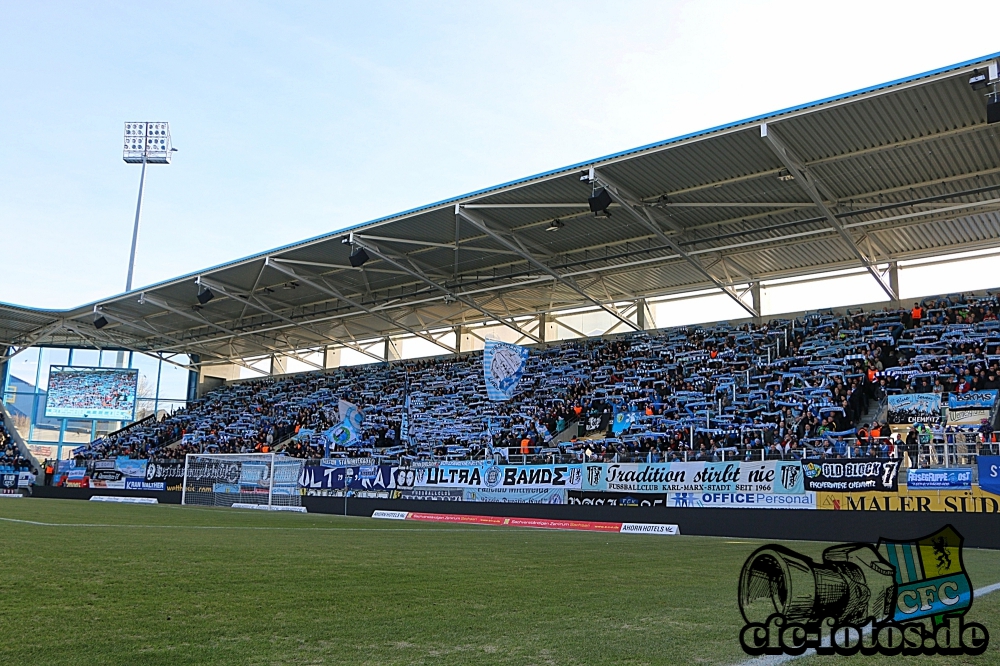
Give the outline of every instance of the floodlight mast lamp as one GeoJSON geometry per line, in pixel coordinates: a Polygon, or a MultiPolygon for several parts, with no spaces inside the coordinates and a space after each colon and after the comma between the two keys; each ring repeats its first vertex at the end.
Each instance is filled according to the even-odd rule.
{"type": "Polygon", "coordinates": [[[141,211],[146,164],[170,164],[172,153],[178,149],[171,147],[169,126],[168,122],[125,122],[123,160],[127,163],[141,163],[142,167],[126,283],[126,292],[131,291],[141,211]]]}

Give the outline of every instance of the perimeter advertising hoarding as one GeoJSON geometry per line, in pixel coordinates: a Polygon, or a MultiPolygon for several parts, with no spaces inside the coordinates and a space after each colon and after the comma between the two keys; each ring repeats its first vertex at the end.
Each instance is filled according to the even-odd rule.
{"type": "Polygon", "coordinates": [[[824,510],[839,510],[895,512],[981,513],[1000,514],[1000,497],[991,494],[979,486],[966,490],[936,490],[911,489],[902,484],[896,493],[866,492],[843,493],[817,492],[817,508],[824,510]]]}
{"type": "Polygon", "coordinates": [[[117,421],[134,421],[138,380],[138,370],[117,368],[50,366],[44,416],[51,418],[95,419],[117,421]]]}
{"type": "Polygon", "coordinates": [[[691,493],[711,492],[734,493],[801,494],[805,491],[801,464],[797,461],[767,461],[763,462],[742,462],[631,463],[585,464],[582,490],[599,492],[660,493],[674,492],[691,493]]]}
{"type": "Polygon", "coordinates": [[[817,494],[813,492],[804,492],[800,494],[787,494],[760,492],[723,492],[679,493],[668,493],[667,506],[679,508],[723,508],[746,509],[799,509],[812,510],[817,508],[817,494]]]}

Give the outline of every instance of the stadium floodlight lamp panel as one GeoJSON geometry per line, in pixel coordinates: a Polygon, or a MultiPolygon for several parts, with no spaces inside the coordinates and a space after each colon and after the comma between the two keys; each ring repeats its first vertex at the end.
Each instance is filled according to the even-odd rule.
{"type": "Polygon", "coordinates": [[[171,160],[171,147],[169,123],[165,122],[158,122],[145,121],[141,122],[125,122],[123,159],[127,163],[169,164],[171,160]]]}

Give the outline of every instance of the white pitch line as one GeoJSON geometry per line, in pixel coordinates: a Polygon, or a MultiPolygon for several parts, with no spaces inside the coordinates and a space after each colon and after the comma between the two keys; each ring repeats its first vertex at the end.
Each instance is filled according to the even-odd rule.
{"type": "MultiPolygon", "coordinates": [[[[741,662],[736,666],[775,666],[789,662],[798,659],[815,655],[816,653],[815,649],[811,648],[799,655],[765,655],[741,662]]],[[[973,591],[973,598],[978,598],[1000,590],[1000,583],[995,583],[973,591]]],[[[871,632],[868,627],[864,627],[864,634],[866,635],[871,632]]]]}

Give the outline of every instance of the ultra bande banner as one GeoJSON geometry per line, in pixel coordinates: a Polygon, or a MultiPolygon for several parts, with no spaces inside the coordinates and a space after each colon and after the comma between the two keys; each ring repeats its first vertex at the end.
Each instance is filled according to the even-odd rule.
{"type": "Polygon", "coordinates": [[[443,464],[438,466],[413,470],[412,485],[416,487],[438,487],[484,489],[510,488],[535,489],[581,489],[581,464],[555,465],[451,465],[443,464]]]}

